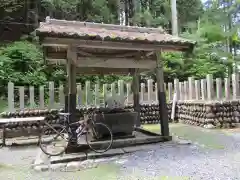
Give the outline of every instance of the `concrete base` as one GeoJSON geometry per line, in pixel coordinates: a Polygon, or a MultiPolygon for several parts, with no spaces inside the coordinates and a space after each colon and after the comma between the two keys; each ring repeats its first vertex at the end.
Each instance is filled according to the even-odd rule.
{"type": "MultiPolygon", "coordinates": [[[[99,154],[92,151],[86,152],[88,153],[78,152],[80,153],[65,154],[61,156],[55,156],[50,158],[50,164],[66,163],[74,161],[83,161],[91,159],[104,158],[116,156],[134,152],[138,151],[147,150],[151,150],[153,146],[154,145],[147,144],[149,145],[143,145],[133,146],[121,148],[111,149],[108,151],[104,153],[99,154]]],[[[154,146],[156,144],[155,142],[154,146]]]]}
{"type": "MultiPolygon", "coordinates": [[[[122,148],[131,146],[135,146],[144,144],[148,144],[161,142],[173,140],[171,136],[167,137],[165,137],[155,133],[139,128],[135,128],[134,135],[134,137],[125,138],[121,138],[115,139],[115,137],[111,148],[114,149],[118,148],[122,148]]],[[[78,146],[72,147],[74,146],[68,146],[68,148],[66,150],[66,154],[73,153],[79,153],[81,152],[86,153],[91,150],[90,149],[85,141],[79,143],[78,146]]],[[[97,141],[92,143],[96,146],[101,145],[105,143],[108,144],[108,141],[97,141]]]]}
{"type": "MultiPolygon", "coordinates": [[[[118,157],[113,157],[116,156],[123,155],[127,153],[130,153],[138,151],[142,151],[146,150],[147,151],[152,150],[152,149],[157,146],[151,145],[138,145],[140,146],[135,146],[122,148],[112,149],[105,153],[101,154],[97,154],[93,152],[90,152],[86,154],[85,153],[65,154],[61,156],[50,157],[50,164],[48,159],[45,163],[45,158],[43,159],[37,159],[44,156],[45,155],[38,155],[33,166],[33,169],[37,171],[48,171],[46,170],[55,171],[78,171],[80,170],[92,168],[98,166],[99,161],[100,162],[109,161],[118,159],[118,157]]],[[[161,146],[161,144],[158,145],[161,146]]]]}

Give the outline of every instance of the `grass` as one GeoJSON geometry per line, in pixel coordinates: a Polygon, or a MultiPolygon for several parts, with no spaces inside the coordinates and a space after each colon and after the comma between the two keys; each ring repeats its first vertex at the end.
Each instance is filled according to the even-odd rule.
{"type": "Polygon", "coordinates": [[[13,169],[13,167],[9,165],[0,163],[0,171],[6,169],[13,169]]]}
{"type": "MultiPolygon", "coordinates": [[[[208,148],[215,149],[222,149],[225,147],[220,138],[218,135],[218,133],[223,133],[219,130],[206,130],[202,128],[178,123],[174,124],[170,124],[170,134],[178,136],[184,139],[190,140],[193,142],[203,145],[208,148]]],[[[154,132],[159,133],[160,131],[160,125],[144,125],[143,127],[148,130],[154,132]]]]}

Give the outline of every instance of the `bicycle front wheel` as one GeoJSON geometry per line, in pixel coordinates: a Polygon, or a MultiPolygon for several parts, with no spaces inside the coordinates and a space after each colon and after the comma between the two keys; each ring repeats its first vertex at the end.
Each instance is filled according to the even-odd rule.
{"type": "Polygon", "coordinates": [[[53,156],[57,156],[63,154],[65,151],[66,150],[69,138],[68,135],[69,135],[67,129],[66,130],[65,126],[59,125],[55,124],[57,125],[52,125],[51,127],[47,127],[42,130],[40,135],[39,138],[39,145],[41,150],[47,155],[53,156]]]}
{"type": "Polygon", "coordinates": [[[86,141],[91,150],[92,150],[97,153],[103,153],[107,151],[111,148],[113,141],[113,135],[111,130],[106,124],[102,123],[95,123],[93,127],[87,132],[86,137],[86,141]]]}

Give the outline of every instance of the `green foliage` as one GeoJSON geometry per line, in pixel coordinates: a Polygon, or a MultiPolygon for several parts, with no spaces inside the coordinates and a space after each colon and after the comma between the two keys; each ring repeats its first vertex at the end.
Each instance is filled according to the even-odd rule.
{"type": "MultiPolygon", "coordinates": [[[[239,24],[239,19],[238,15],[240,2],[231,0],[227,6],[225,2],[219,0],[215,1],[210,0],[208,6],[203,7],[201,0],[177,0],[179,32],[183,37],[197,41],[197,45],[190,57],[182,53],[163,53],[164,69],[165,73],[164,75],[165,81],[173,81],[174,77],[184,81],[190,76],[194,76],[198,78],[203,78],[208,74],[212,74],[216,77],[223,77],[227,69],[231,69],[232,61],[240,61],[240,59],[236,54],[233,54],[226,50],[230,47],[236,51],[237,47],[240,47],[240,40],[238,32],[239,24]],[[236,22],[233,22],[233,17],[235,17],[236,22]],[[223,57],[228,60],[223,62],[223,57]]],[[[0,87],[2,92],[5,91],[2,87],[6,87],[8,81],[12,81],[17,85],[40,85],[44,84],[48,81],[54,81],[57,83],[65,83],[66,75],[65,67],[45,66],[43,59],[43,54],[41,48],[36,45],[37,39],[33,32],[32,34],[26,36],[19,41],[7,44],[0,49],[0,87]]],[[[116,0],[41,0],[39,6],[38,12],[40,19],[44,19],[47,14],[55,18],[64,19],[100,22],[118,24],[118,4],[116,0]],[[44,8],[44,12],[39,10],[44,8]]],[[[157,27],[161,26],[171,33],[171,11],[170,0],[141,0],[128,7],[129,12],[135,11],[133,17],[129,17],[129,21],[133,24],[141,26],[157,27]]],[[[131,76],[125,76],[106,75],[102,76],[81,76],[76,77],[78,82],[83,83],[87,80],[92,82],[107,83],[111,83],[120,79],[127,81],[131,81],[131,76]]],[[[17,11],[25,6],[24,1],[8,0],[3,0],[0,5],[0,9],[4,13],[0,13],[2,19],[6,18],[5,12],[11,15],[11,12],[17,11]]],[[[155,73],[147,73],[147,76],[155,77],[155,73]]]]}
{"type": "Polygon", "coordinates": [[[8,81],[12,81],[18,85],[23,85],[27,84],[38,85],[45,83],[46,79],[46,77],[42,70],[44,69],[43,61],[43,57],[42,53],[39,48],[35,45],[26,41],[19,41],[9,44],[7,44],[6,47],[2,47],[0,51],[0,70],[1,74],[0,79],[0,84],[2,84],[6,85],[8,81]]]}
{"type": "Polygon", "coordinates": [[[24,1],[12,0],[1,0],[0,7],[1,10],[2,8],[5,12],[10,13],[18,10],[24,6],[24,1]]]}

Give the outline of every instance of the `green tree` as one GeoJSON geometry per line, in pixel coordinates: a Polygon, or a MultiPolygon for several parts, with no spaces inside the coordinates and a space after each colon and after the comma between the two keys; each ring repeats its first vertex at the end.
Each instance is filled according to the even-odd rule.
{"type": "Polygon", "coordinates": [[[37,85],[44,84],[46,81],[46,77],[43,71],[44,67],[43,62],[43,56],[41,51],[38,46],[35,45],[26,41],[19,41],[9,44],[7,44],[6,47],[2,47],[0,51],[0,60],[1,58],[0,66],[0,70],[1,74],[0,79],[0,84],[7,85],[7,82],[10,81],[14,82],[17,85],[27,85],[25,84],[37,85]]]}

